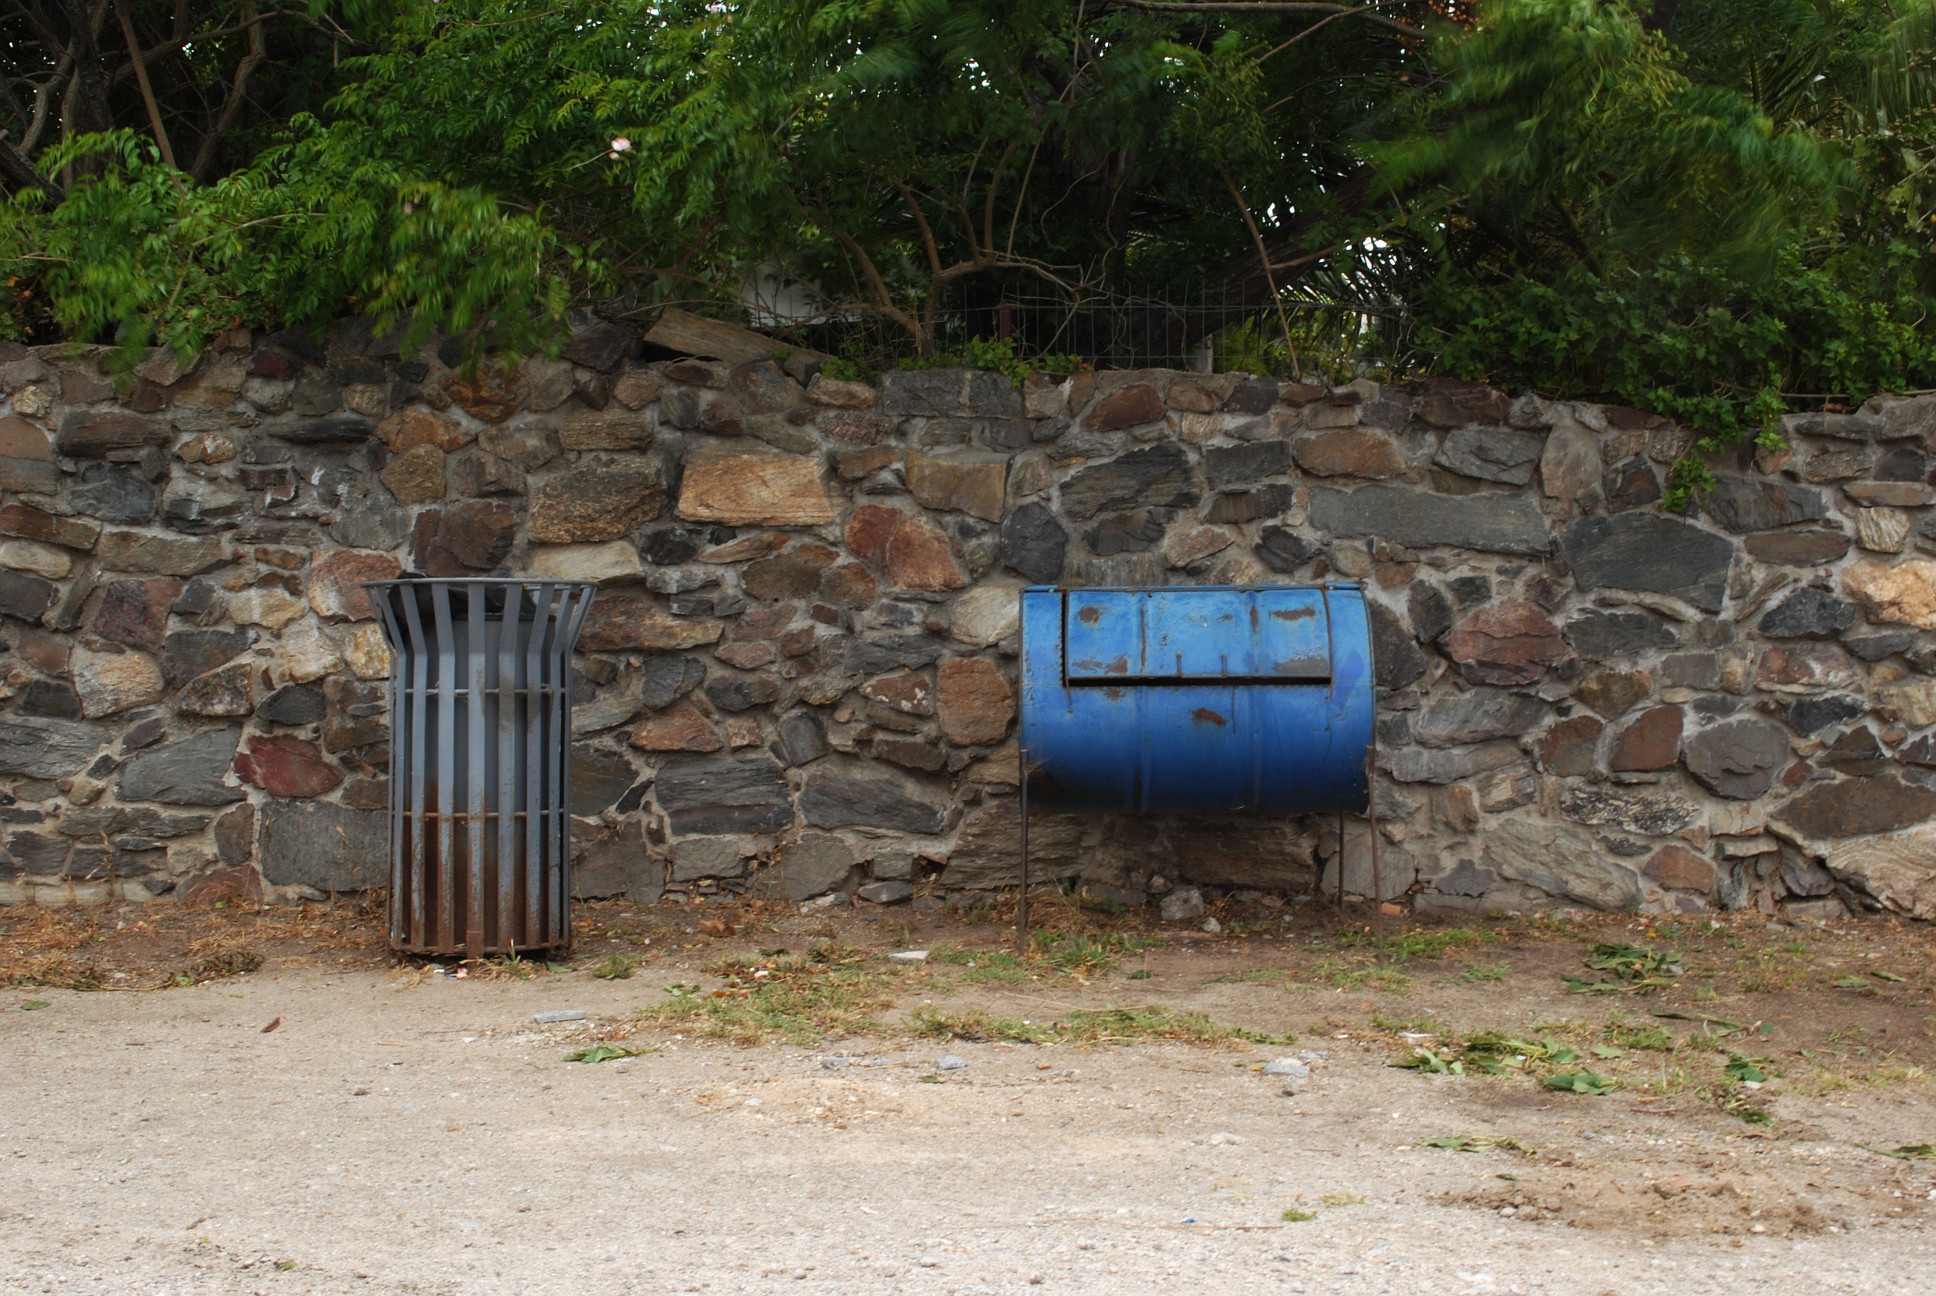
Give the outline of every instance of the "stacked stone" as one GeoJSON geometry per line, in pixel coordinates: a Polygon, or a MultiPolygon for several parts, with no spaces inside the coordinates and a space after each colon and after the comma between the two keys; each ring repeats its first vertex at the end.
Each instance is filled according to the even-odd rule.
{"type": "MultiPolygon", "coordinates": [[[[1661,478],[1691,434],[1643,413],[1437,382],[1406,390],[1150,371],[1027,380],[956,368],[892,372],[875,388],[776,362],[645,361],[636,336],[608,323],[582,327],[559,358],[465,374],[450,344],[410,356],[354,321],[328,336],[228,334],[187,366],[162,353],[123,373],[108,350],[0,348],[0,776],[0,901],[323,894],[387,881],[385,651],[359,584],[412,570],[445,577],[503,571],[599,582],[577,665],[573,803],[580,895],[734,892],[899,900],[923,877],[960,890],[1010,884],[1016,875],[1015,592],[1025,582],[1135,585],[1362,579],[1372,594],[1381,697],[1379,795],[1386,894],[1425,909],[1492,909],[1558,903],[1654,909],[1758,906],[1824,914],[1854,903],[1936,915],[1926,817],[1936,805],[1936,564],[1930,464],[1936,401],[1878,399],[1855,413],[1791,417],[1788,450],[1724,474],[1697,517],[1661,513],[1661,478]]],[[[1178,885],[1283,892],[1325,883],[1370,892],[1363,831],[1293,820],[1044,818],[1033,839],[1042,869],[1124,904],[1178,885]]]]}

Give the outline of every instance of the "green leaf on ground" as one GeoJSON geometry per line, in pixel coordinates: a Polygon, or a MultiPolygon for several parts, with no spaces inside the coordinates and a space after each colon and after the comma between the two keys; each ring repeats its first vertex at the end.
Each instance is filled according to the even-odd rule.
{"type": "Polygon", "coordinates": [[[27,1000],[20,1005],[20,1011],[34,1011],[44,1009],[51,1006],[50,1001],[34,1000],[27,1000]]]}
{"type": "Polygon", "coordinates": [[[1558,1091],[1595,1096],[1603,1096],[1614,1092],[1618,1086],[1616,1081],[1601,1076],[1589,1069],[1583,1068],[1576,1071],[1560,1072],[1546,1078],[1544,1087],[1558,1091]]]}

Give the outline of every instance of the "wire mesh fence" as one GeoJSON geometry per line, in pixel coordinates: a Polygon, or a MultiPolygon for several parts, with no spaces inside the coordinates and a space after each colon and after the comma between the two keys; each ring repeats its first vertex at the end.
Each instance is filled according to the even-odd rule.
{"type": "MultiPolygon", "coordinates": [[[[1205,371],[1239,370],[1315,376],[1362,368],[1374,358],[1387,364],[1408,323],[1401,308],[1388,303],[1342,301],[1310,292],[1285,291],[1273,298],[1231,283],[1210,282],[1068,290],[1035,282],[1005,285],[965,284],[930,312],[908,308],[929,334],[933,353],[960,354],[973,343],[1004,343],[1017,358],[1078,360],[1096,369],[1166,368],[1205,371]]],[[[840,356],[868,369],[884,369],[919,352],[911,330],[883,313],[869,310],[822,312],[796,294],[771,290],[771,281],[743,292],[738,300],[679,301],[671,305],[759,330],[782,342],[840,356]]]]}

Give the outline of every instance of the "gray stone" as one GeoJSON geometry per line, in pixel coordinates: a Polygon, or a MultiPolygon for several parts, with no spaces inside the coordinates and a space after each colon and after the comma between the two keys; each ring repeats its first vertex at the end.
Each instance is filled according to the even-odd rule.
{"type": "Polygon", "coordinates": [[[1545,438],[1536,434],[1502,428],[1463,427],[1449,433],[1434,460],[1437,464],[1463,476],[1515,485],[1528,484],[1541,458],[1545,438]]]}
{"type": "Polygon", "coordinates": [[[1497,741],[1468,747],[1434,750],[1411,748],[1381,754],[1381,762],[1394,779],[1400,782],[1446,784],[1518,763],[1523,759],[1516,743],[1497,741]]]}
{"type": "Polygon", "coordinates": [[[315,685],[288,685],[278,689],[262,702],[257,709],[257,715],[272,723],[295,726],[317,723],[322,720],[325,712],[325,702],[322,690],[315,685]]]}
{"type": "Polygon", "coordinates": [[[1559,540],[1562,553],[1581,589],[1614,588],[1667,594],[1714,613],[1723,606],[1734,546],[1725,538],[1694,525],[1657,514],[1632,511],[1611,517],[1587,517],[1567,529],[1559,540]]]}
{"type": "Polygon", "coordinates": [[[839,838],[829,833],[809,831],[802,833],[798,841],[784,849],[774,867],[775,881],[788,899],[799,902],[827,893],[845,884],[856,862],[854,852],[839,838]]]}
{"type": "Polygon", "coordinates": [[[1757,628],[1762,635],[1774,638],[1792,638],[1796,637],[1831,638],[1853,625],[1857,617],[1857,604],[1808,586],[1797,591],[1761,617],[1757,628]]]}
{"type": "Polygon", "coordinates": [[[22,572],[0,569],[0,614],[31,622],[37,622],[58,594],[58,587],[48,580],[22,572]]]}
{"type": "Polygon", "coordinates": [[[1771,529],[1801,522],[1822,520],[1827,514],[1827,503],[1822,491],[1774,479],[1719,474],[1704,501],[1709,515],[1718,525],[1737,534],[1771,529]]]}
{"type": "Polygon", "coordinates": [[[1859,718],[1867,713],[1868,705],[1862,698],[1840,694],[1805,695],[1788,706],[1785,716],[1790,726],[1799,734],[1805,737],[1813,735],[1821,730],[1859,718]]]}
{"type": "Polygon", "coordinates": [[[170,632],[163,641],[160,656],[163,676],[170,688],[179,688],[190,680],[228,662],[249,648],[255,633],[243,627],[227,630],[181,630],[170,632]]]}
{"type": "Polygon", "coordinates": [[[1423,675],[1428,665],[1428,658],[1418,646],[1411,630],[1398,614],[1378,603],[1367,601],[1367,606],[1374,657],[1375,684],[1379,689],[1391,690],[1405,687],[1423,675]]]}
{"type": "Polygon", "coordinates": [[[808,767],[800,800],[801,811],[806,823],[823,828],[854,827],[924,834],[938,833],[946,823],[950,798],[946,786],[922,781],[872,762],[848,757],[831,757],[808,767]]]}
{"type": "Polygon", "coordinates": [[[1002,523],[1000,534],[1000,555],[1002,564],[1034,582],[1045,584],[1057,582],[1063,574],[1068,538],[1068,533],[1048,507],[1038,502],[1028,502],[1014,510],[1002,523]]]}
{"type": "Polygon", "coordinates": [[[871,634],[857,640],[844,659],[841,667],[845,673],[872,676],[900,667],[918,667],[932,664],[950,649],[947,643],[931,634],[920,632],[909,634],[871,634]]]}
{"type": "Polygon", "coordinates": [[[1292,573],[1323,551],[1319,540],[1282,526],[1267,526],[1262,529],[1259,541],[1254,548],[1254,554],[1270,569],[1281,574],[1292,573]]]}
{"type": "Polygon", "coordinates": [[[705,879],[729,879],[745,875],[745,862],[737,837],[689,837],[673,841],[671,849],[673,862],[671,880],[675,883],[690,882],[705,879]]]}
{"type": "Polygon", "coordinates": [[[375,425],[368,419],[349,413],[315,418],[301,418],[273,423],[264,427],[263,431],[279,440],[301,445],[360,444],[370,439],[375,425]]]}
{"type": "Polygon", "coordinates": [[[1425,642],[1437,641],[1450,629],[1455,619],[1455,613],[1450,601],[1443,591],[1426,581],[1416,580],[1411,585],[1406,599],[1414,634],[1418,640],[1425,642]]]}
{"type": "Polygon", "coordinates": [[[1645,612],[1630,610],[1587,609],[1566,623],[1564,638],[1582,657],[1594,659],[1620,657],[1656,648],[1679,646],[1680,640],[1675,631],[1661,619],[1645,612]]]}
{"type": "Polygon", "coordinates": [[[1555,897],[1562,897],[1602,910],[1636,909],[1644,898],[1638,874],[1609,855],[1594,837],[1577,829],[1535,819],[1509,819],[1495,824],[1487,831],[1483,862],[1501,878],[1526,884],[1555,897]]]}
{"type": "Polygon", "coordinates": [[[264,879],[272,884],[309,886],[327,892],[359,891],[383,885],[388,881],[390,845],[387,812],[379,810],[360,810],[329,802],[310,800],[291,801],[273,800],[263,807],[258,860],[264,879]]]}
{"type": "Polygon", "coordinates": [[[654,787],[655,797],[676,835],[704,835],[756,832],[776,832],[793,824],[793,811],[781,767],[769,757],[738,758],[724,756],[668,757],[661,763],[654,787]]]}
{"type": "Polygon", "coordinates": [[[599,321],[574,333],[562,352],[564,359],[602,373],[614,372],[621,363],[635,355],[642,349],[642,341],[636,332],[619,324],[607,321],[599,321]]]}
{"type": "Polygon", "coordinates": [[[1289,442],[1282,440],[1261,440],[1233,447],[1209,447],[1204,452],[1204,472],[1209,485],[1215,489],[1255,485],[1266,478],[1284,473],[1289,469],[1291,455],[1289,442]]]}
{"type": "Polygon", "coordinates": [[[1630,791],[1590,785],[1570,787],[1561,798],[1560,809],[1567,817],[1592,826],[1611,827],[1643,835],[1658,836],[1678,831],[1693,821],[1700,809],[1692,801],[1669,793],[1630,791]]]}
{"type": "Polygon", "coordinates": [[[38,779],[61,779],[77,773],[90,763],[109,735],[98,727],[52,719],[16,718],[0,719],[0,772],[38,779]]]}
{"type": "Polygon", "coordinates": [[[150,748],[133,757],[121,771],[116,784],[118,794],[124,801],[152,801],[176,805],[224,805],[244,800],[244,792],[224,781],[232,768],[241,733],[240,725],[210,730],[150,748]]]}
{"type": "Polygon", "coordinates": [[[639,904],[653,904],[663,896],[666,882],[664,862],[650,853],[645,841],[642,820],[634,817],[615,825],[587,825],[583,820],[574,824],[572,839],[573,856],[572,883],[574,899],[599,899],[622,895],[639,904]]]}
{"type": "Polygon", "coordinates": [[[1916,646],[1921,638],[1914,630],[1901,630],[1848,636],[1844,638],[1843,645],[1855,656],[1866,662],[1881,661],[1890,656],[1907,651],[1916,646]]]}
{"type": "Polygon", "coordinates": [[[789,766],[802,766],[820,758],[828,752],[828,746],[824,725],[817,715],[809,711],[796,711],[782,718],[778,726],[778,740],[782,757],[789,766]]]}
{"type": "MultiPolygon", "coordinates": [[[[1811,783],[1780,808],[1772,822],[1807,842],[1893,832],[1928,822],[1936,813],[1936,791],[1892,773],[1875,777],[1811,783]]],[[[1831,868],[1842,867],[1838,856],[1830,856],[1831,868]]]]}
{"type": "Polygon", "coordinates": [[[1199,496],[1188,455],[1181,446],[1161,444],[1129,452],[1114,460],[1081,469],[1062,484],[1060,495],[1063,512],[1074,520],[1086,520],[1104,512],[1139,507],[1176,508],[1194,506],[1199,496]]]}
{"type": "Polygon", "coordinates": [[[1440,545],[1503,553],[1538,555],[1552,548],[1547,524],[1536,503],[1522,495],[1448,496],[1408,487],[1375,485],[1348,492],[1320,487],[1310,490],[1310,516],[1313,529],[1340,538],[1373,537],[1412,548],[1440,545]]]}
{"type": "Polygon", "coordinates": [[[1159,914],[1164,921],[1194,921],[1202,918],[1207,910],[1201,891],[1194,887],[1181,885],[1163,896],[1159,906],[1159,914]]]}
{"type": "Polygon", "coordinates": [[[574,746],[571,770],[571,814],[583,817],[593,817],[616,804],[638,780],[638,772],[623,755],[579,743],[574,746]]]}
{"type": "Polygon", "coordinates": [[[872,903],[884,905],[904,902],[912,898],[914,891],[913,884],[904,880],[889,880],[868,883],[858,888],[856,894],[859,899],[872,903]]]}
{"type": "Polygon", "coordinates": [[[80,514],[102,521],[119,524],[143,524],[154,517],[160,499],[156,490],[134,467],[96,462],[82,465],[77,484],[70,486],[68,499],[80,514]]]}
{"type": "Polygon", "coordinates": [[[82,715],[81,699],[75,689],[65,681],[36,679],[22,692],[16,713],[21,716],[54,719],[79,719],[82,715]]]}
{"type": "Polygon", "coordinates": [[[172,438],[172,428],[168,422],[125,413],[78,410],[66,415],[59,424],[55,440],[59,454],[77,458],[97,458],[114,451],[167,446],[172,438]]]}
{"type": "Polygon", "coordinates": [[[1023,415],[1022,395],[1005,376],[991,371],[963,369],[933,369],[925,370],[893,370],[884,375],[881,385],[882,410],[891,415],[936,417],[965,416],[1015,418],[1023,415]]]}
{"type": "Polygon", "coordinates": [[[704,687],[705,696],[720,711],[736,713],[773,702],[778,697],[779,687],[777,681],[767,675],[736,672],[718,672],[709,678],[704,687]]]}
{"type": "Polygon", "coordinates": [[[1778,724],[1758,717],[1739,717],[1702,730],[1684,743],[1683,762],[1697,781],[1717,795],[1746,801],[1760,796],[1771,787],[1776,769],[1787,761],[1790,753],[1787,736],[1778,724]]]}
{"type": "Polygon", "coordinates": [[[372,550],[391,550],[402,544],[410,532],[411,519],[406,511],[393,507],[372,494],[363,506],[349,508],[339,514],[328,530],[331,538],[345,547],[372,550]]]}
{"type": "Polygon", "coordinates": [[[1419,713],[1413,727],[1413,738],[1423,746],[1442,748],[1522,735],[1545,718],[1548,707],[1536,697],[1494,689],[1480,689],[1436,696],[1419,713]]]}

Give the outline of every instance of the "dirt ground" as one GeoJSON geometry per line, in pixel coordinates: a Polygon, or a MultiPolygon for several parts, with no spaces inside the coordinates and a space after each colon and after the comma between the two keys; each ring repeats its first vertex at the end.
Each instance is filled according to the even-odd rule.
{"type": "Polygon", "coordinates": [[[0,1292],[283,1293],[957,1292],[1834,1293],[1928,1290],[1936,1198],[1936,932],[1875,921],[1799,928],[1761,920],[1514,919],[1446,928],[1391,922],[1382,951],[1360,916],[1315,908],[1220,910],[1217,934],[1049,907],[1028,958],[1017,957],[1000,915],[613,904],[579,908],[572,958],[441,965],[391,959],[377,909],[0,911],[0,1292]]]}

